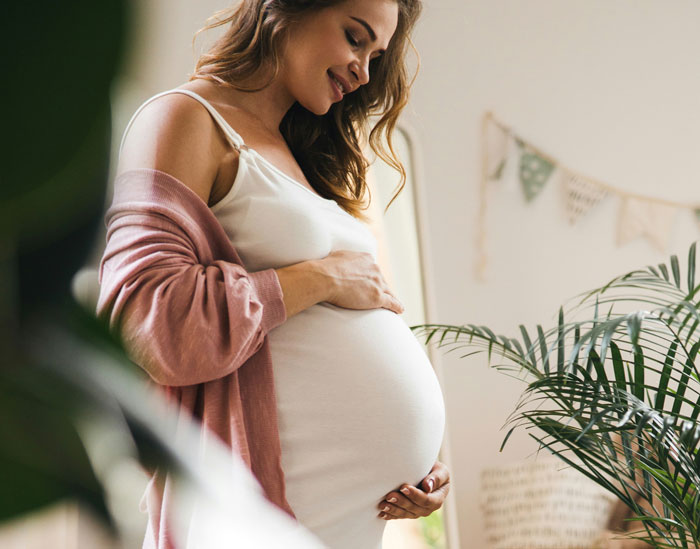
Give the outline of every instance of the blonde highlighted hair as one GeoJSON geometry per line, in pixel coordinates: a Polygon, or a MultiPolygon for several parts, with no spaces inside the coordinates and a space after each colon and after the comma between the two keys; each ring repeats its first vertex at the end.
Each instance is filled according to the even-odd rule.
{"type": "MultiPolygon", "coordinates": [[[[309,182],[320,196],[337,201],[342,208],[355,217],[367,219],[361,210],[366,208],[365,193],[369,191],[366,181],[368,162],[362,153],[362,146],[367,140],[374,153],[401,173],[400,185],[388,205],[393,202],[405,185],[406,173],[392,146],[392,135],[400,113],[407,103],[411,83],[404,60],[408,47],[413,47],[410,34],[421,10],[421,0],[395,0],[399,8],[397,28],[385,53],[369,63],[370,81],[332,106],[326,114],[318,116],[295,103],[282,120],[280,130],[309,182]],[[375,115],[380,117],[367,136],[368,119],[375,115]]],[[[284,41],[292,25],[311,12],[351,0],[243,0],[237,5],[214,15],[197,34],[224,25],[229,27],[206,53],[200,56],[190,80],[203,78],[243,91],[257,91],[267,86],[279,73],[284,41]],[[269,77],[267,82],[259,83],[260,70],[269,77]]]]}

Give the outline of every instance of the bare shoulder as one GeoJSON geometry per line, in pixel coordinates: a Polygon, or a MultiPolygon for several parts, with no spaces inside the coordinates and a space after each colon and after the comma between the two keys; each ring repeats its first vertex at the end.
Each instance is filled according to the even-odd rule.
{"type": "Polygon", "coordinates": [[[193,98],[179,93],[172,93],[157,98],[144,107],[135,119],[125,139],[117,170],[118,174],[129,170],[146,168],[159,170],[171,175],[185,184],[207,204],[217,175],[222,152],[216,125],[206,108],[193,98]]]}

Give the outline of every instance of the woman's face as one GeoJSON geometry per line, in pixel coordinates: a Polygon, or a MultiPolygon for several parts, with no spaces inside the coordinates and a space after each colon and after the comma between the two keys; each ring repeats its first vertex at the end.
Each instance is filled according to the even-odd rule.
{"type": "Polygon", "coordinates": [[[291,29],[284,51],[280,80],[292,97],[308,110],[318,115],[325,114],[333,104],[369,81],[369,62],[382,54],[388,46],[396,28],[398,19],[398,6],[395,0],[348,0],[334,6],[311,13],[291,29]]]}

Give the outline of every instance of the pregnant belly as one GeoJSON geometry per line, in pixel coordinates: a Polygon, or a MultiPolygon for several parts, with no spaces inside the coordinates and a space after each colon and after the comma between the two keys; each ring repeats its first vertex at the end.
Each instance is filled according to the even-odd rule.
{"type": "Polygon", "coordinates": [[[425,352],[401,317],[385,309],[358,311],[321,303],[293,316],[269,334],[275,380],[283,466],[289,503],[300,521],[318,533],[334,524],[336,528],[351,528],[354,520],[360,529],[363,522],[385,523],[376,517],[376,506],[386,493],[404,483],[417,484],[430,470],[438,455],[444,433],[444,404],[439,384],[425,352]]]}

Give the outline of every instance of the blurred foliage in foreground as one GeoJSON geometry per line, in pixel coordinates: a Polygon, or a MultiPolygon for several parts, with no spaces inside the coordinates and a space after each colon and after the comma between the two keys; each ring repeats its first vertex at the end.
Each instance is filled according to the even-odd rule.
{"type": "Polygon", "coordinates": [[[93,511],[109,529],[115,530],[95,461],[86,449],[83,426],[87,418],[107,426],[125,442],[119,450],[127,458],[136,450],[143,465],[177,464],[177,457],[168,442],[169,426],[152,424],[153,409],[128,398],[135,384],[141,381],[119,344],[90,312],[83,311],[70,297],[70,280],[87,258],[103,214],[108,173],[111,134],[109,91],[120,64],[128,20],[126,0],[105,0],[96,4],[85,0],[66,2],[14,2],[5,8],[2,29],[13,50],[3,59],[3,128],[12,130],[12,138],[6,140],[0,196],[0,333],[4,365],[0,369],[0,482],[3,487],[0,503],[0,521],[8,520],[59,501],[76,500],[93,511]],[[83,354],[105,359],[85,369],[83,354]]]}
{"type": "Polygon", "coordinates": [[[119,538],[117,517],[112,514],[106,489],[111,470],[137,462],[148,470],[156,468],[168,470],[176,516],[188,516],[188,520],[172,522],[174,540],[195,539],[201,549],[238,546],[268,548],[310,549],[322,547],[314,537],[266,499],[262,489],[244,463],[225,446],[211,443],[203,456],[199,446],[201,435],[198,426],[175,413],[144,386],[144,373],[130,362],[121,345],[95,316],[75,303],[70,294],[71,279],[85,262],[103,218],[110,152],[110,88],[119,67],[128,23],[128,0],[72,1],[34,0],[5,5],[0,24],[11,49],[3,58],[2,119],[6,134],[0,196],[0,384],[0,522],[7,522],[57,502],[73,501],[90,510],[113,538],[119,538]]]}

